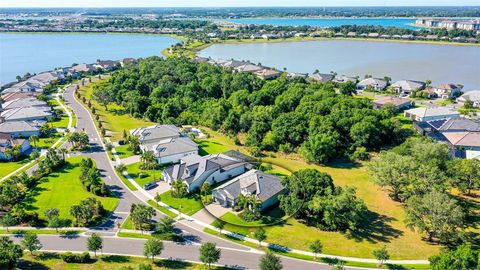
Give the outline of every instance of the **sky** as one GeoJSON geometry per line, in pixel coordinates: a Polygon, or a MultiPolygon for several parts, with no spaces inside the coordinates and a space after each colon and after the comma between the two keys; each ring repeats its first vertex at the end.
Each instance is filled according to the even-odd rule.
{"type": "Polygon", "coordinates": [[[74,0],[0,0],[0,7],[214,7],[269,6],[478,6],[480,3],[478,0],[74,0]]]}

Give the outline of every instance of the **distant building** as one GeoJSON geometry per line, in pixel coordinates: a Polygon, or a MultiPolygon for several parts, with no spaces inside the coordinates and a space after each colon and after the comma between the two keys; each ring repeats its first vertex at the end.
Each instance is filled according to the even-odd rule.
{"type": "Polygon", "coordinates": [[[47,120],[48,118],[52,116],[52,114],[49,110],[49,108],[45,109],[43,109],[35,107],[19,107],[21,108],[17,108],[6,110],[2,112],[1,113],[1,117],[4,122],[19,121],[26,121],[43,120],[47,120]]]}
{"type": "Polygon", "coordinates": [[[434,86],[433,85],[432,89],[436,95],[437,96],[443,99],[447,99],[452,98],[461,93],[462,90],[463,89],[454,84],[440,84],[442,85],[434,86]]]}
{"type": "Polygon", "coordinates": [[[0,133],[0,160],[9,160],[13,158],[12,154],[7,154],[7,150],[12,150],[14,145],[19,145],[20,147],[19,152],[20,150],[20,154],[25,154],[26,151],[31,147],[28,139],[17,138],[13,138],[11,134],[4,133],[0,133]]]}
{"type": "Polygon", "coordinates": [[[314,81],[321,82],[328,82],[333,80],[334,79],[334,75],[332,74],[315,73],[311,75],[308,78],[314,81]]]}
{"type": "Polygon", "coordinates": [[[344,75],[337,75],[336,77],[335,75],[334,81],[338,83],[345,83],[350,81],[356,83],[358,82],[358,79],[355,77],[348,76],[344,75]]]}
{"type": "Polygon", "coordinates": [[[472,102],[474,107],[480,108],[480,90],[475,90],[473,91],[469,91],[465,93],[458,98],[457,97],[457,102],[464,104],[466,101],[470,101],[472,102]]]}
{"type": "Polygon", "coordinates": [[[14,138],[28,138],[33,135],[35,135],[39,136],[40,134],[40,127],[31,122],[21,121],[15,121],[11,122],[8,122],[0,123],[0,133],[9,134],[14,138]]]}
{"type": "Polygon", "coordinates": [[[368,78],[361,81],[357,84],[357,90],[363,91],[364,90],[380,91],[384,90],[387,86],[387,81],[383,79],[377,78],[368,78]]]}
{"type": "Polygon", "coordinates": [[[284,188],[279,177],[256,170],[251,170],[229,181],[214,189],[212,193],[214,201],[225,207],[234,207],[238,202],[239,195],[248,196],[253,196],[260,201],[261,204],[258,210],[262,211],[278,203],[278,196],[284,193],[284,188]]]}
{"type": "Polygon", "coordinates": [[[260,78],[265,80],[274,79],[280,77],[282,73],[279,71],[271,69],[264,69],[262,70],[261,70],[254,72],[255,75],[260,78]]]}
{"type": "Polygon", "coordinates": [[[446,107],[429,107],[431,108],[424,107],[416,108],[408,110],[404,112],[404,116],[411,119],[415,121],[421,122],[441,119],[450,118],[460,118],[460,113],[450,108],[446,107]]]}
{"type": "Polygon", "coordinates": [[[384,106],[389,104],[394,106],[399,110],[407,109],[411,107],[412,103],[412,101],[408,99],[404,98],[400,98],[392,96],[387,96],[389,97],[384,97],[373,101],[373,104],[374,108],[380,108],[384,106]]]}
{"type": "Polygon", "coordinates": [[[391,86],[395,91],[397,93],[405,95],[409,95],[410,93],[414,91],[423,90],[425,87],[425,83],[420,81],[406,80],[401,80],[392,84],[391,86]]]}

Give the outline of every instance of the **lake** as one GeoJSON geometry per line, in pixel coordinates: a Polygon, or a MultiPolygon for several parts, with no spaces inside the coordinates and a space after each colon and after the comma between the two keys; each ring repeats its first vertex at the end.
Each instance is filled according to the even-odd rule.
{"type": "Polygon", "coordinates": [[[118,60],[129,57],[137,58],[157,55],[161,55],[161,51],[169,46],[178,42],[178,40],[170,37],[154,35],[128,34],[63,34],[59,33],[51,34],[33,33],[29,34],[5,33],[0,33],[0,85],[13,81],[17,75],[22,75],[27,72],[36,73],[60,67],[70,66],[74,63],[92,63],[99,59],[105,59],[118,60]]]}
{"type": "Polygon", "coordinates": [[[325,40],[323,41],[289,42],[269,43],[233,44],[215,44],[201,51],[198,56],[228,59],[249,60],[254,63],[258,63],[279,69],[287,68],[288,71],[294,72],[311,73],[317,69],[324,74],[334,71],[340,74],[363,77],[368,74],[378,77],[390,76],[393,80],[408,79],[424,81],[430,79],[433,84],[448,83],[456,83],[465,85],[465,90],[480,89],[480,46],[462,46],[412,43],[338,40],[325,40]]]}
{"type": "Polygon", "coordinates": [[[418,27],[412,26],[410,24],[414,23],[416,19],[406,18],[245,18],[241,19],[230,19],[225,21],[246,24],[263,24],[279,26],[303,26],[305,25],[323,27],[328,27],[346,25],[370,25],[388,27],[396,27],[410,29],[418,29],[418,27]]]}

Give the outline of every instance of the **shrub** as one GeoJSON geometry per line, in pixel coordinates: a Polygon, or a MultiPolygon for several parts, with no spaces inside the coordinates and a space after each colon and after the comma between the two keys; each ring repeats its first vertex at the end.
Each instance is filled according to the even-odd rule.
{"type": "Polygon", "coordinates": [[[237,137],[235,137],[234,140],[235,145],[236,145],[240,146],[241,144],[241,142],[239,138],[237,137]]]}
{"type": "Polygon", "coordinates": [[[148,177],[148,174],[142,172],[140,173],[139,174],[139,178],[144,178],[148,177]]]}
{"type": "Polygon", "coordinates": [[[352,161],[359,160],[368,160],[369,158],[369,154],[366,148],[364,147],[357,147],[355,151],[352,153],[350,157],[352,161]]]}
{"type": "Polygon", "coordinates": [[[88,252],[84,252],[80,254],[75,254],[71,252],[67,252],[62,254],[61,253],[61,257],[64,262],[69,263],[86,263],[90,261],[90,255],[88,252]]]}

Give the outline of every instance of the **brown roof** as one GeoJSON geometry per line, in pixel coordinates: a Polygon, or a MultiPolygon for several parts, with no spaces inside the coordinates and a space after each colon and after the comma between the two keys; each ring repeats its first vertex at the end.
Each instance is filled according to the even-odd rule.
{"type": "Polygon", "coordinates": [[[410,100],[402,98],[400,98],[392,96],[387,96],[389,97],[384,97],[376,100],[374,101],[373,102],[378,105],[392,104],[396,106],[400,106],[411,102],[410,100]]]}
{"type": "Polygon", "coordinates": [[[433,87],[435,88],[449,90],[457,89],[458,87],[456,85],[452,84],[443,84],[433,87]]]}
{"type": "Polygon", "coordinates": [[[456,146],[475,147],[479,147],[480,145],[480,132],[445,132],[441,134],[453,145],[456,146]]]}

